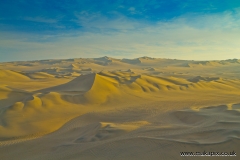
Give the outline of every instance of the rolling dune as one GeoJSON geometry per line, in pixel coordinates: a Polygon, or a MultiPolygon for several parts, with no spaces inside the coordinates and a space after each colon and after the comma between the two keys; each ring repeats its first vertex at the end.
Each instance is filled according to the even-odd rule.
{"type": "MultiPolygon", "coordinates": [[[[240,132],[239,126],[240,122],[240,73],[238,69],[240,65],[239,60],[211,61],[189,61],[142,57],[134,59],[119,59],[108,57],[86,59],[82,58],[63,60],[48,60],[24,62],[8,62],[0,65],[0,159],[54,159],[188,159],[192,157],[181,157],[180,152],[224,151],[229,152],[234,150],[238,154],[240,154],[239,144],[240,132]]],[[[214,160],[220,157],[206,157],[214,160]]],[[[230,157],[236,160],[237,157],[230,157]]],[[[199,156],[194,158],[201,159],[199,156]]]]}

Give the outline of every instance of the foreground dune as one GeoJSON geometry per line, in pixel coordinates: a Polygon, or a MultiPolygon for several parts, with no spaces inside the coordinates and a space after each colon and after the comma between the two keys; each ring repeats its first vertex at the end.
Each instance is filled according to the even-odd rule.
{"type": "MultiPolygon", "coordinates": [[[[234,150],[237,154],[239,153],[240,123],[240,74],[238,70],[240,64],[240,60],[212,61],[193,61],[162,59],[143,57],[135,59],[116,59],[108,57],[102,57],[93,59],[48,60],[25,62],[9,62],[0,64],[0,159],[107,159],[188,159],[192,157],[181,157],[179,152],[188,152],[219,151],[229,152],[234,150]]],[[[214,160],[220,157],[206,157],[214,160]]]]}

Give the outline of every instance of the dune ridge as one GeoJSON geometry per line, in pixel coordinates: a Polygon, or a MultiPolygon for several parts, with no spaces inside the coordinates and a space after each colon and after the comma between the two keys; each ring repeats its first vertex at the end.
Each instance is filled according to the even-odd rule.
{"type": "Polygon", "coordinates": [[[0,78],[6,81],[16,80],[17,79],[19,81],[25,81],[30,79],[29,77],[25,76],[25,75],[15,71],[7,70],[0,69],[0,78]]]}

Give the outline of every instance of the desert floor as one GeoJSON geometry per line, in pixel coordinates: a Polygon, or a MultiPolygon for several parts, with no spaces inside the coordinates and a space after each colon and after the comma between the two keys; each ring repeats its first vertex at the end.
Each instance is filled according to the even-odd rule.
{"type": "Polygon", "coordinates": [[[219,61],[193,61],[144,57],[133,59],[118,59],[107,57],[87,58],[45,60],[22,62],[10,62],[0,63],[0,160],[50,160],[93,159],[114,160],[127,159],[131,160],[188,159],[239,159],[240,151],[240,60],[235,59],[219,61]],[[180,152],[236,152],[237,156],[233,157],[194,157],[180,156],[180,152]]]}

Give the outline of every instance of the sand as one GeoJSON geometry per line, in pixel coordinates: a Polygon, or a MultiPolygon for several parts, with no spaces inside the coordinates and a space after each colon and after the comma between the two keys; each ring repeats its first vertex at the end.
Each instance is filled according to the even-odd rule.
{"type": "MultiPolygon", "coordinates": [[[[63,159],[143,159],[192,159],[192,157],[181,157],[179,152],[212,152],[216,151],[223,152],[236,151],[237,157],[204,157],[205,159],[238,159],[240,140],[240,74],[239,70],[240,60],[208,61],[193,61],[144,57],[133,59],[119,59],[108,57],[100,58],[85,58],[47,60],[20,62],[10,62],[0,63],[0,159],[13,160],[18,159],[22,160],[63,159]]],[[[201,157],[194,157],[196,159],[204,159],[201,157]]]]}

